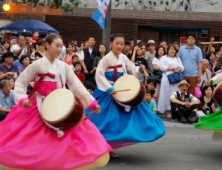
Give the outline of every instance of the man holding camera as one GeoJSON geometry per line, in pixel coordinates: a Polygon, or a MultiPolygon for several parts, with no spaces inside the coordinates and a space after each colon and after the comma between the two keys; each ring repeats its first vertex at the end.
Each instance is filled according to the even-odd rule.
{"type": "Polygon", "coordinates": [[[192,94],[188,93],[188,89],[190,85],[188,84],[186,80],[182,80],[178,85],[179,91],[173,92],[172,96],[170,97],[171,105],[171,111],[172,117],[173,119],[177,119],[183,123],[193,123],[197,121],[198,119],[196,115],[196,113],[198,106],[200,102],[197,98],[195,98],[192,94]]]}

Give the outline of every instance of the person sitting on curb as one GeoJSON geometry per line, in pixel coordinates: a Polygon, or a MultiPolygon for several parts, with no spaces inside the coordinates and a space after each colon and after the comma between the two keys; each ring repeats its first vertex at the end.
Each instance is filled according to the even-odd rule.
{"type": "Polygon", "coordinates": [[[188,89],[190,85],[188,84],[186,80],[182,80],[178,85],[179,91],[173,92],[173,93],[170,98],[171,104],[171,109],[172,117],[173,119],[177,119],[183,123],[193,123],[197,121],[198,119],[196,115],[196,113],[198,106],[200,102],[197,98],[195,98],[192,94],[188,93],[188,89]]]}

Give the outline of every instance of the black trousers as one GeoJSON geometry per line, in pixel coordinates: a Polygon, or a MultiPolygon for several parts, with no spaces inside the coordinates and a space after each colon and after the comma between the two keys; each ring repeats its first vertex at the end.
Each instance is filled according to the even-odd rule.
{"type": "Polygon", "coordinates": [[[0,121],[4,120],[6,117],[8,113],[9,112],[6,112],[0,111],[0,121]]]}
{"type": "Polygon", "coordinates": [[[174,103],[171,102],[170,105],[171,103],[171,114],[173,119],[178,119],[179,121],[182,117],[186,118],[195,116],[193,112],[194,109],[198,108],[198,105],[192,105],[189,109],[182,105],[181,105],[174,103]]]}
{"type": "Polygon", "coordinates": [[[94,74],[85,74],[85,80],[88,81],[92,82],[93,84],[94,80],[94,74]]]}

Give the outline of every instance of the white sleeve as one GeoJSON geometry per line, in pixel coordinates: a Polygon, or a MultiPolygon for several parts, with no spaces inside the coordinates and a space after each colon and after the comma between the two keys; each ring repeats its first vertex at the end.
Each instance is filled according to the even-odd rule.
{"type": "Polygon", "coordinates": [[[196,97],[191,94],[190,93],[191,102],[194,102],[198,100],[196,97]]]}
{"type": "Polygon", "coordinates": [[[78,78],[71,69],[68,64],[64,63],[65,64],[66,80],[67,83],[69,88],[74,94],[82,103],[84,107],[85,108],[86,108],[95,100],[91,94],[90,96],[90,94],[80,81],[78,78]]]}
{"type": "Polygon", "coordinates": [[[169,97],[172,98],[177,99],[177,97],[175,96],[177,96],[176,92],[172,92],[174,93],[169,97]]]}
{"type": "Polygon", "coordinates": [[[162,58],[161,56],[160,63],[160,70],[164,72],[167,71],[168,67],[169,66],[166,66],[165,62],[166,64],[166,58],[164,55],[162,58]]]}
{"type": "Polygon", "coordinates": [[[13,51],[18,50],[21,48],[17,45],[13,45],[11,48],[11,52],[15,52],[13,51]]]}
{"type": "Polygon", "coordinates": [[[210,70],[207,69],[207,80],[210,80],[211,78],[211,74],[210,70]]]}
{"type": "Polygon", "coordinates": [[[95,77],[97,85],[100,90],[105,91],[111,88],[112,87],[111,84],[110,84],[105,76],[105,73],[108,67],[107,58],[108,57],[105,57],[101,59],[97,67],[96,72],[96,73],[95,77]]]}
{"type": "Polygon", "coordinates": [[[135,66],[135,65],[132,61],[127,58],[127,56],[123,55],[124,57],[123,58],[126,65],[126,67],[127,71],[138,78],[139,78],[143,75],[140,71],[139,72],[140,68],[139,66],[135,66]]]}
{"type": "Polygon", "coordinates": [[[16,104],[18,103],[20,99],[25,98],[27,98],[27,86],[30,84],[28,83],[34,80],[32,79],[34,79],[37,72],[38,64],[37,66],[38,62],[37,61],[33,63],[26,68],[19,76],[16,80],[15,84],[14,95],[14,99],[16,104]]]}
{"type": "Polygon", "coordinates": [[[159,64],[157,63],[158,61],[157,60],[159,59],[155,58],[154,58],[152,62],[152,66],[154,64],[159,64]]]}
{"type": "Polygon", "coordinates": [[[81,60],[84,60],[85,55],[84,57],[84,51],[82,51],[80,57],[81,60]]]}

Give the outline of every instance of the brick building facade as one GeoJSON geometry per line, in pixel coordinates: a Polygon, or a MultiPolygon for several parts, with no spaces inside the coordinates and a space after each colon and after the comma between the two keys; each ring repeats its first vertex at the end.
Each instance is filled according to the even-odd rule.
{"type": "MultiPolygon", "coordinates": [[[[180,38],[185,36],[189,32],[194,32],[198,38],[198,42],[203,41],[209,41],[210,36],[217,34],[222,38],[222,33],[221,29],[222,21],[222,13],[215,13],[193,12],[181,12],[159,11],[135,10],[125,10],[113,9],[112,14],[111,33],[123,33],[125,37],[131,37],[137,40],[141,40],[145,42],[149,39],[154,39],[157,43],[163,40],[170,42],[179,42],[180,38]]],[[[96,37],[97,44],[101,43],[102,39],[102,31],[99,27],[97,23],[90,18],[95,10],[96,9],[84,8],[77,8],[74,13],[70,14],[65,14],[62,16],[51,16],[49,15],[44,17],[45,22],[59,31],[60,35],[62,35],[65,41],[69,39],[76,39],[78,42],[86,40],[88,36],[93,35],[96,37]]],[[[0,13],[0,17],[5,19],[10,18],[9,15],[3,14],[5,13],[0,13]]]]}
{"type": "MultiPolygon", "coordinates": [[[[222,33],[221,29],[222,21],[222,13],[185,12],[153,11],[120,10],[113,9],[112,12],[111,33],[122,33],[126,37],[131,37],[137,40],[141,40],[145,42],[149,39],[153,39],[157,42],[164,40],[170,42],[180,41],[180,37],[184,37],[188,32],[192,32],[196,34],[198,38],[198,42],[203,41],[209,41],[210,36],[217,34],[222,38],[222,33]]],[[[86,40],[89,35],[94,35],[98,44],[102,41],[102,31],[99,27],[96,22],[91,19],[91,16],[95,9],[86,9],[82,8],[76,10],[74,14],[54,17],[55,16],[46,16],[45,22],[58,30],[65,40],[72,38],[78,40],[78,42],[86,40]]]]}

